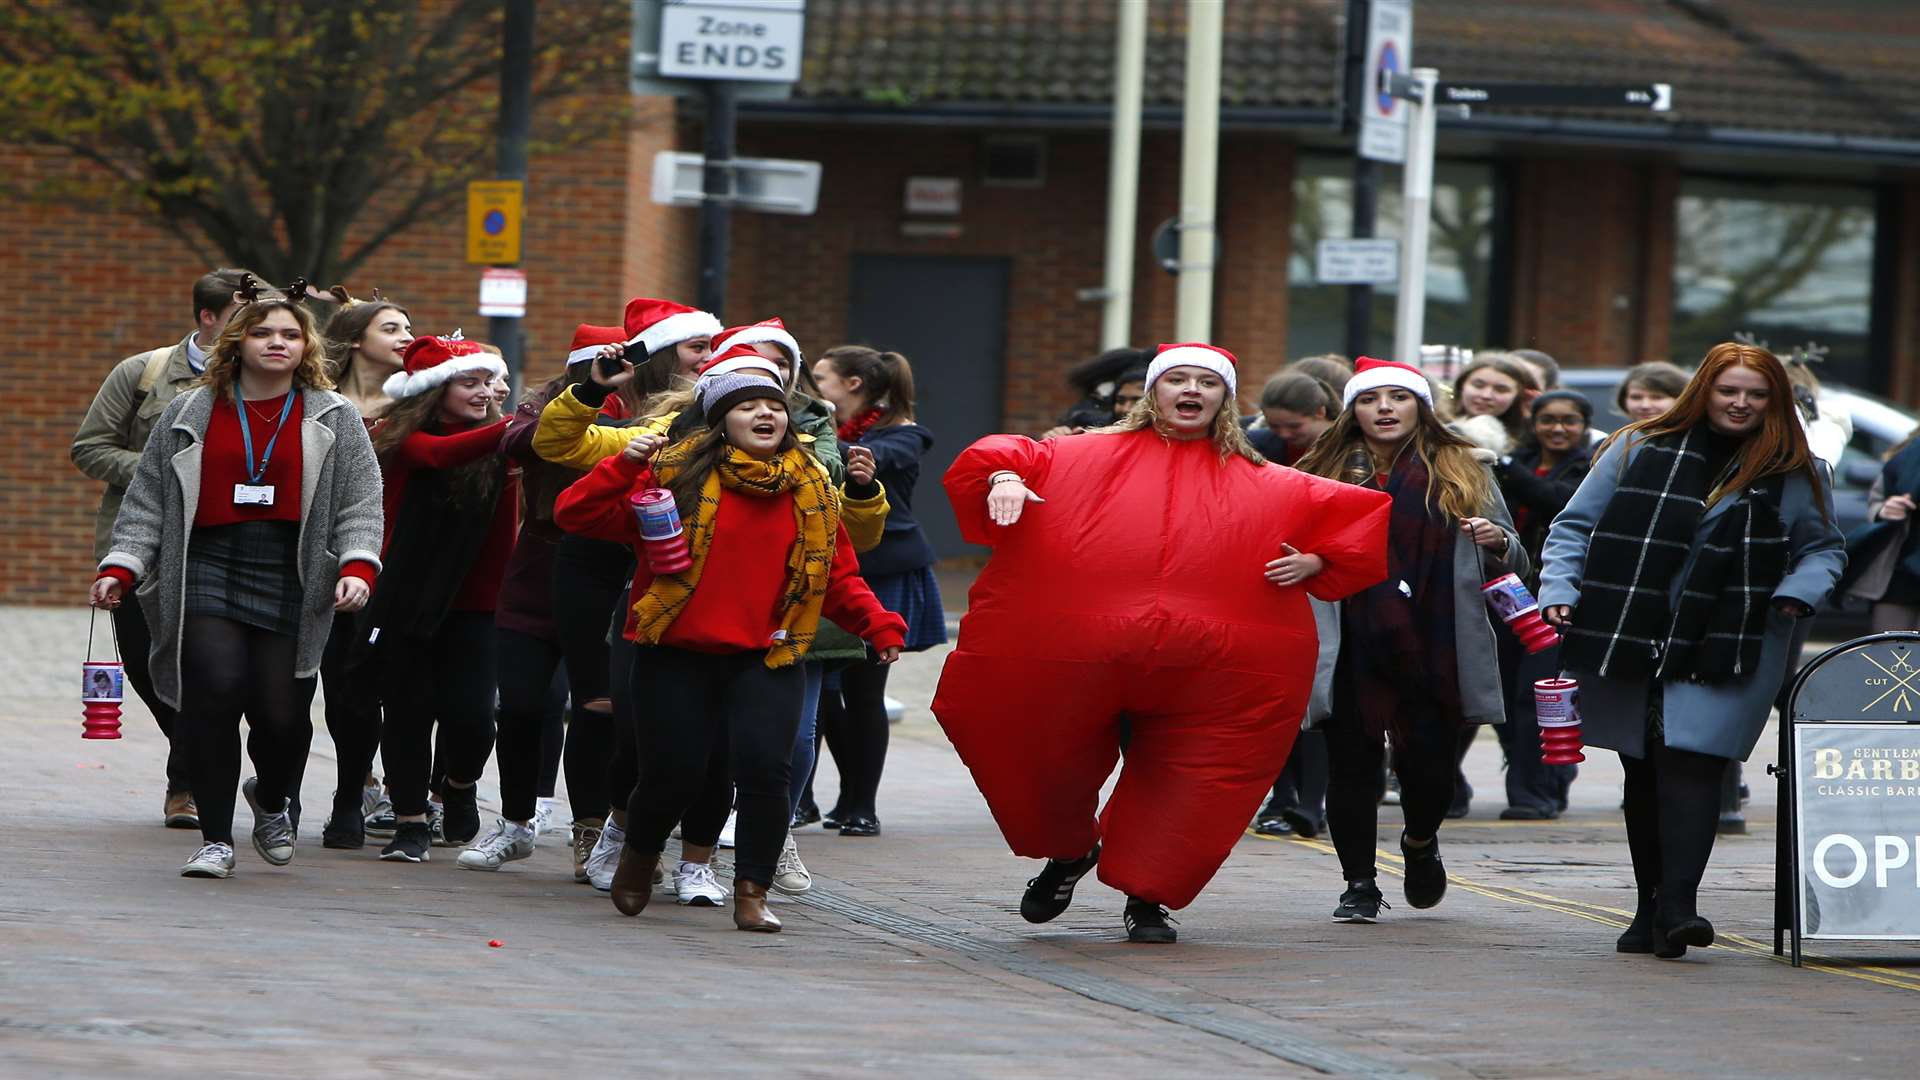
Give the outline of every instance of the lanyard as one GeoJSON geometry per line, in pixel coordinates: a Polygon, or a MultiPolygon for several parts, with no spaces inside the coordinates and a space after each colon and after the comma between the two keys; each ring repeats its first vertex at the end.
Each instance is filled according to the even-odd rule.
{"type": "Polygon", "coordinates": [[[236,387],[235,396],[235,409],[241,426],[250,484],[258,485],[266,474],[272,453],[291,410],[294,390],[289,390],[273,435],[266,444],[256,468],[254,462],[253,442],[251,435],[249,419],[236,387]]]}

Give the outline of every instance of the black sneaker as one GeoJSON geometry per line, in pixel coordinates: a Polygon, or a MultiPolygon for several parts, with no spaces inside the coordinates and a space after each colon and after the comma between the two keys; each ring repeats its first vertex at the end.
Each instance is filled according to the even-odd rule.
{"type": "Polygon", "coordinates": [[[1440,855],[1437,836],[1422,848],[1409,847],[1404,831],[1399,844],[1405,860],[1405,894],[1410,906],[1416,909],[1432,908],[1442,901],[1447,887],[1447,877],[1440,855]]]}
{"type": "Polygon", "coordinates": [[[366,828],[358,793],[354,792],[343,802],[336,792],[332,813],[323,827],[323,848],[349,850],[364,848],[365,844],[366,828]]]}
{"type": "Polygon", "coordinates": [[[1026,921],[1037,924],[1051,921],[1070,907],[1076,883],[1096,866],[1101,848],[1097,843],[1092,851],[1081,859],[1073,861],[1048,860],[1039,875],[1029,880],[1021,902],[1020,912],[1026,921]]]}
{"type": "Polygon", "coordinates": [[[425,822],[410,822],[397,822],[394,837],[383,849],[380,855],[381,860],[420,863],[428,861],[433,844],[431,830],[425,822]]]}
{"type": "Polygon", "coordinates": [[[1177,932],[1170,923],[1170,917],[1165,906],[1136,897],[1128,896],[1123,916],[1129,942],[1165,944],[1176,943],[1177,932]]]}
{"type": "Polygon", "coordinates": [[[1374,880],[1350,882],[1346,891],[1342,895],[1332,917],[1335,921],[1351,923],[1374,923],[1382,909],[1390,909],[1390,905],[1384,899],[1374,880]]]}

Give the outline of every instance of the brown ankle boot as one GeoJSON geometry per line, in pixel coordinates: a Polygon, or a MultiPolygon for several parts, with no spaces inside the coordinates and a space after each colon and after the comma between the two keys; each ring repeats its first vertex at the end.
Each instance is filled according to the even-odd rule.
{"type": "Polygon", "coordinates": [[[652,895],[655,869],[659,861],[659,855],[643,856],[637,854],[630,848],[623,846],[612,884],[610,896],[617,910],[628,916],[638,915],[647,905],[652,895]]]}
{"type": "Polygon", "coordinates": [[[737,930],[774,933],[782,930],[782,923],[770,910],[767,903],[767,885],[736,878],[734,882],[735,902],[733,916],[737,930]]]}

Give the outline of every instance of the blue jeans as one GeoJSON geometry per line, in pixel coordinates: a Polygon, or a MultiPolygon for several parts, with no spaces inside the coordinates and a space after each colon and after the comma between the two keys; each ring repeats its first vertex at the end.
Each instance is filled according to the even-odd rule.
{"type": "Polygon", "coordinates": [[[793,747],[790,789],[790,815],[797,812],[803,795],[812,777],[817,752],[816,731],[819,702],[825,675],[825,663],[802,661],[804,685],[799,727],[793,747]]]}

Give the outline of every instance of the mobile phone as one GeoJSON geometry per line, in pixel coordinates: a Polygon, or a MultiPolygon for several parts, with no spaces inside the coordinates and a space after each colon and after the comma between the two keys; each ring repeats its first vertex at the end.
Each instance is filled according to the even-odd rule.
{"type": "Polygon", "coordinates": [[[598,356],[595,361],[602,376],[607,378],[611,378],[620,374],[623,370],[624,362],[622,357],[609,353],[598,356]]]}

